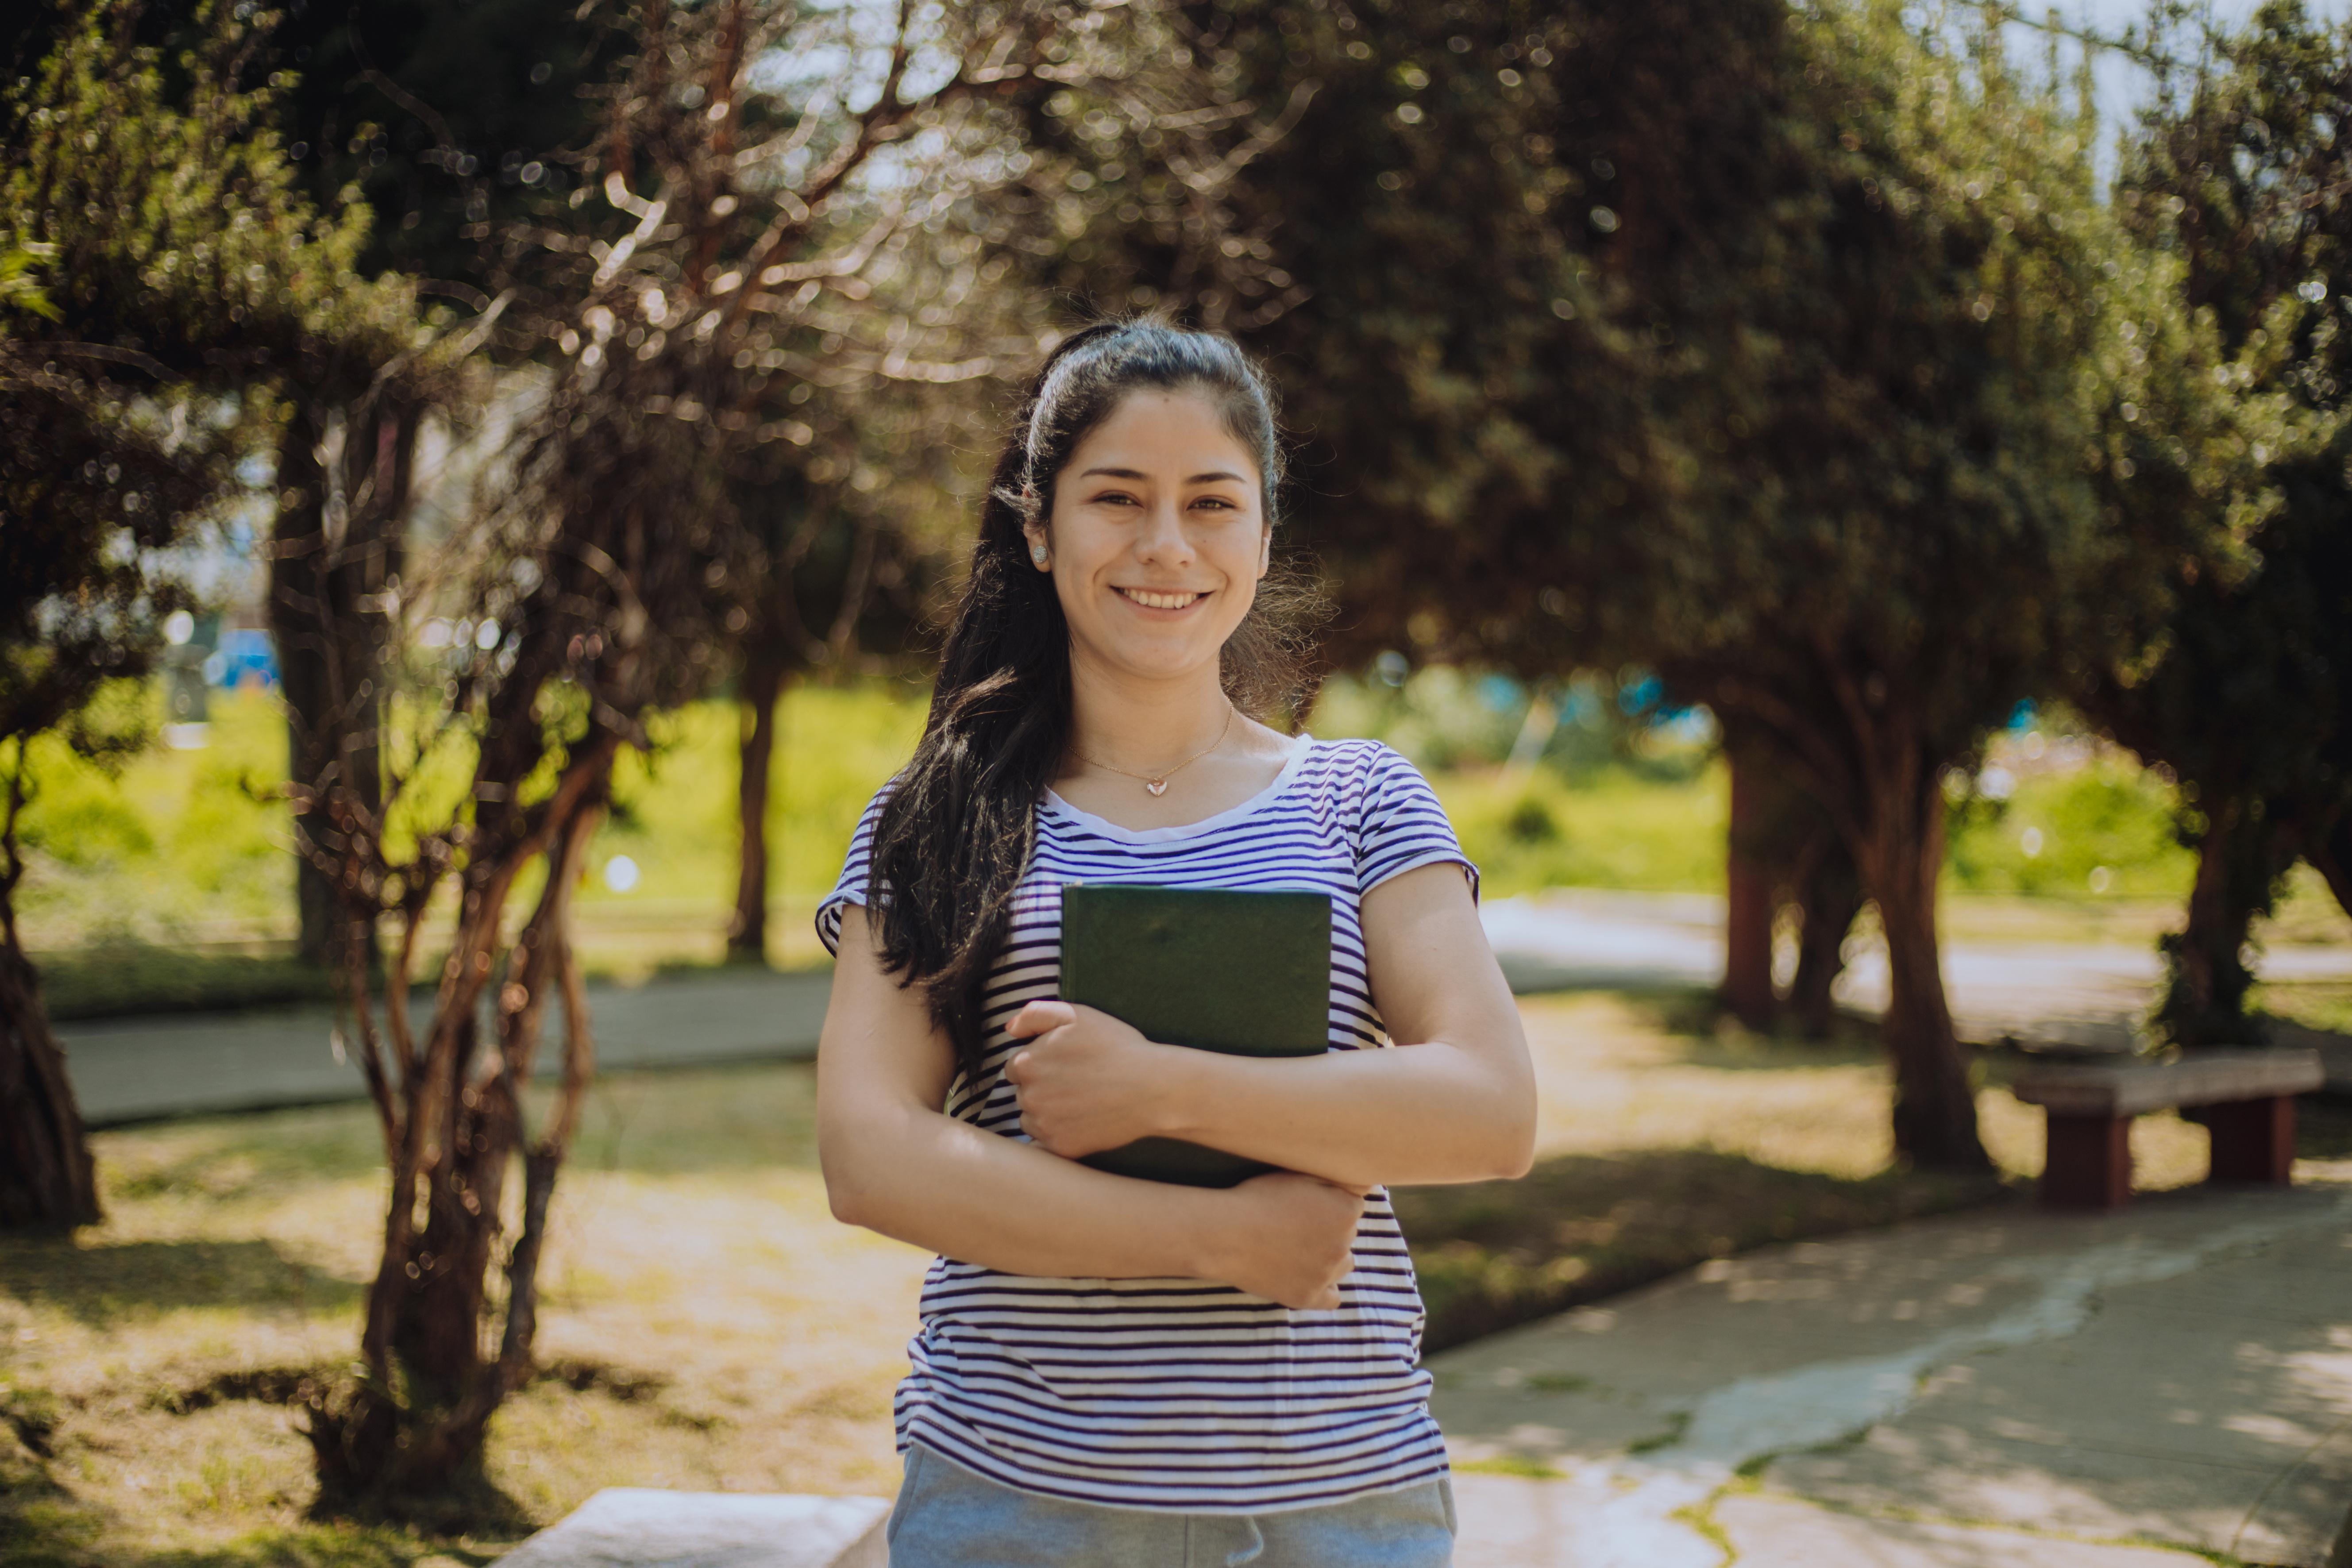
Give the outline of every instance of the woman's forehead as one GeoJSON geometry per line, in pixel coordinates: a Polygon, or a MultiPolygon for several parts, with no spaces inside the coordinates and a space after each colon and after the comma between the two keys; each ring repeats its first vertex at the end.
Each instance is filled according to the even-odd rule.
{"type": "Polygon", "coordinates": [[[1260,481],[1259,463],[1246,444],[1233,432],[1214,401],[1202,392],[1147,388],[1130,392],[1074,447],[1068,466],[1075,475],[1097,467],[1122,469],[1147,478],[1178,477],[1189,482],[1223,479],[1253,486],[1260,481]]]}

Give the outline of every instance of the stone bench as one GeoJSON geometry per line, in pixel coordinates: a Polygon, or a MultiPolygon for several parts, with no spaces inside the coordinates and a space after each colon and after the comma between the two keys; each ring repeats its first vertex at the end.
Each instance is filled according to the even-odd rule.
{"type": "Polygon", "coordinates": [[[2017,1100],[2042,1106],[2047,1113],[2046,1162],[2040,1187],[2043,1203],[2055,1207],[2105,1210],[2127,1201],[2131,1187],[2130,1122],[2140,1113],[2167,1109],[2195,1110],[2211,1135],[2210,1180],[2287,1184],[2291,1180],[2294,1137],[2294,1095],[2321,1089],[2326,1074],[2315,1050],[2300,1048],[2201,1051],[2169,1063],[2087,1064],[2040,1067],[2026,1071],[2011,1088],[2017,1100]]]}
{"type": "Polygon", "coordinates": [[[563,1521],[532,1537],[500,1560],[505,1568],[887,1568],[884,1527],[891,1504],[882,1498],[682,1492],[648,1489],[610,1488],[599,1491],[563,1521]]]}

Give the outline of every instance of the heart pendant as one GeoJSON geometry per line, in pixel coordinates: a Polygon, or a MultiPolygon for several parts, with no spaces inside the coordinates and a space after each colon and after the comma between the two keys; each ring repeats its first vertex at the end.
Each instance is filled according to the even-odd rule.
{"type": "Polygon", "coordinates": [[[1146,781],[1146,787],[1149,794],[1156,797],[1164,794],[1168,786],[1168,779],[1162,779],[1146,781]]]}

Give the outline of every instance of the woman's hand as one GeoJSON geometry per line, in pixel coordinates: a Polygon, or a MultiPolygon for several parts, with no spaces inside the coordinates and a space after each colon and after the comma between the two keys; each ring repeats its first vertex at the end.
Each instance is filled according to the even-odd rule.
{"type": "Polygon", "coordinates": [[[1244,1181],[1229,1192],[1240,1211],[1234,1222],[1218,1232],[1218,1256],[1210,1261],[1204,1275],[1293,1309],[1329,1310],[1342,1304],[1337,1287],[1353,1267],[1352,1247],[1366,1193],[1293,1173],[1278,1172],[1244,1181]]]}
{"type": "Polygon", "coordinates": [[[1130,1026],[1096,1009],[1054,1001],[1028,1003],[1007,1025],[1008,1034],[1032,1041],[1012,1058],[1005,1069],[1022,1110],[1021,1126],[1034,1142],[1052,1152],[1072,1159],[1123,1145],[1162,1131],[1162,1074],[1176,1048],[1154,1045],[1130,1026]]]}

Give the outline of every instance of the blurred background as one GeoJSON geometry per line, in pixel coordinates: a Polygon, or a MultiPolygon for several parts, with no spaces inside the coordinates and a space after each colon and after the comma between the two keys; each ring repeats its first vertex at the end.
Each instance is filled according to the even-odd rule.
{"type": "MultiPolygon", "coordinates": [[[[1485,878],[1486,912],[1546,1073],[1545,1164],[1514,1193],[1403,1194],[1438,1350],[1759,1245],[2010,1200],[2041,1167],[2041,1120],[2005,1087],[2032,1062],[2309,1045],[2352,1094],[2352,46],[2339,7],[1664,0],[1647,5],[1328,0],[1048,3],[65,0],[11,8],[0,209],[0,1405],[17,1436],[0,1521],[34,1561],[483,1561],[605,1483],[836,1492],[888,1489],[887,1397],[920,1259],[830,1226],[810,1158],[807,1058],[826,963],[809,924],[866,801],[909,754],[987,465],[1025,374],[1063,333],[1101,315],[1150,310],[1232,333],[1272,366],[1297,455],[1276,547],[1327,601],[1318,684],[1288,717],[1317,735],[1380,737],[1428,773],[1485,878]],[[380,1487],[352,1453],[371,1397],[427,1433],[473,1387],[497,1388],[446,1468],[380,1487]],[[480,1331],[436,1352],[370,1291],[480,1331]],[[431,1219],[384,1221],[385,1165],[431,1219]],[[591,1017],[621,1072],[587,1072],[591,1017]]],[[[2167,1112],[2133,1130],[2143,1189],[2198,1181],[2204,1131],[2167,1112]]],[[[2319,1099],[2304,1110],[2305,1177],[2341,1179],[2352,1121],[2319,1099]]]]}

